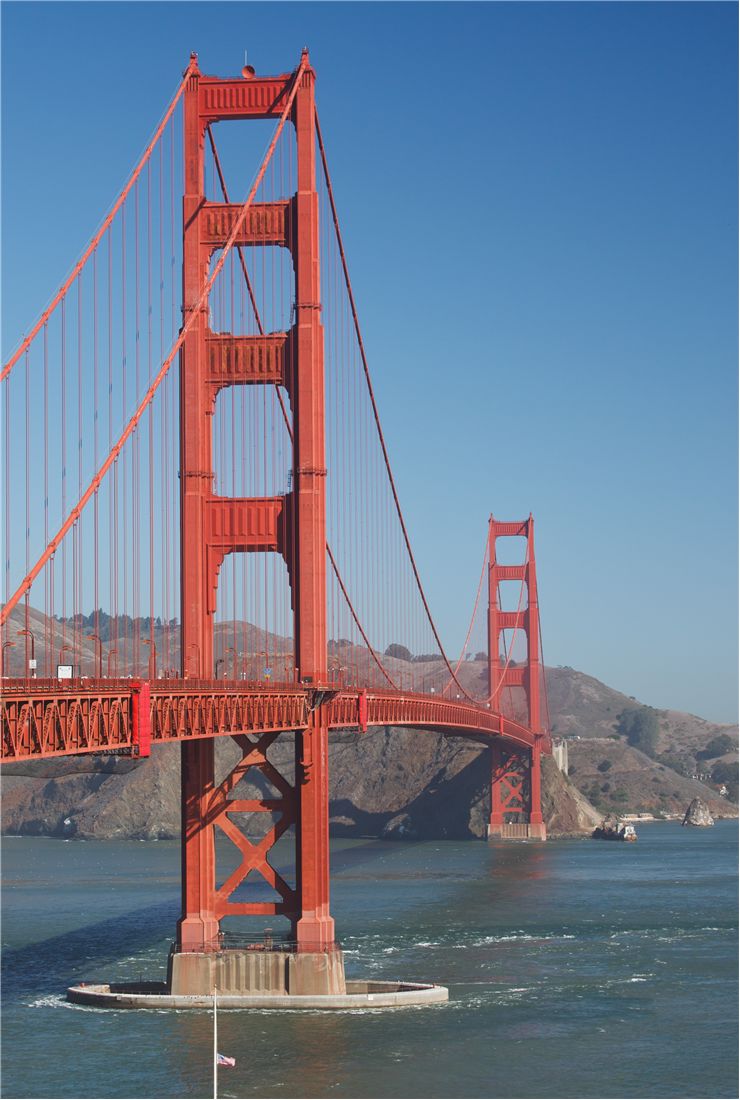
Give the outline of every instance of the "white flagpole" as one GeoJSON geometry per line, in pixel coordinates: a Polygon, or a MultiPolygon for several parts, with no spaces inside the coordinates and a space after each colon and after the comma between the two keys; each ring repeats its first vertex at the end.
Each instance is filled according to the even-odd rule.
{"type": "Polygon", "coordinates": [[[217,1041],[217,990],[214,985],[213,1018],[213,1090],[214,1100],[218,1100],[218,1064],[217,1041]]]}

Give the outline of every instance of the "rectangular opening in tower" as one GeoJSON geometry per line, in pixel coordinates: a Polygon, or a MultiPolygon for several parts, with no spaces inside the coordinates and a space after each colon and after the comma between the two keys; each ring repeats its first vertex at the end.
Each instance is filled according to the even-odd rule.
{"type": "Polygon", "coordinates": [[[287,394],[283,387],[238,385],[222,388],[216,396],[212,424],[214,491],[218,496],[243,498],[281,496],[289,492],[292,486],[293,446],[290,434],[290,418],[287,394]]]}
{"type": "Polygon", "coordinates": [[[528,605],[528,595],[526,582],[518,580],[500,580],[498,584],[498,606],[501,611],[510,612],[524,611],[528,605]]]}
{"type": "MultiPolygon", "coordinates": [[[[276,123],[274,119],[229,120],[209,124],[216,150],[216,156],[207,129],[204,144],[204,190],[207,201],[222,203],[224,199],[219,167],[231,203],[243,203],[275,131],[276,123]]],[[[289,119],[286,125],[257,196],[257,201],[266,201],[267,197],[289,198],[296,190],[295,130],[289,119]]]]}
{"type": "Polygon", "coordinates": [[[498,565],[523,565],[526,559],[527,547],[527,538],[517,535],[510,536],[500,536],[496,538],[496,560],[498,565]]]}
{"type": "Polygon", "coordinates": [[[287,566],[282,557],[274,553],[227,553],[222,565],[219,576],[214,627],[214,674],[220,679],[232,679],[266,685],[293,684],[296,678],[293,615],[287,566]]]}
{"type": "MultiPolygon", "coordinates": [[[[243,245],[231,249],[223,267],[217,276],[209,296],[209,327],[212,332],[255,336],[289,331],[294,321],[295,279],[292,257],[288,248],[269,243],[262,245],[243,245]]],[[[217,247],[211,257],[208,272],[210,276],[223,251],[217,247]]]]}

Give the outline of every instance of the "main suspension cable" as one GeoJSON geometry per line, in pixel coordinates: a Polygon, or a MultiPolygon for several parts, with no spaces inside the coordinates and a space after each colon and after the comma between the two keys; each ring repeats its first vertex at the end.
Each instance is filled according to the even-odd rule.
{"type": "Polygon", "coordinates": [[[293,84],[273,137],[247,197],[234,224],[220,256],[204,286],[198,301],[193,308],[170,352],[136,410],[133,414],[102,466],[92,479],[88,487],[33,568],[27,574],[16,591],[0,611],[0,626],[6,622],[11,612],[59,546],[65,536],[77,521],[85,506],[97,490],[106,474],[119,455],[125,443],[135,430],[143,414],[148,407],[197,318],[244,224],[248,212],[263,178],[294,101],[302,75],[308,63],[304,54],[295,74],[293,84]]]}
{"type": "Polygon", "coordinates": [[[359,324],[359,320],[344,249],[318,114],[315,109],[315,119],[317,138],[332,215],[351,311],[365,378],[390,486],[403,537],[422,603],[434,637],[449,673],[454,681],[466,697],[472,702],[477,702],[467,691],[457,678],[444,649],[427,601],[403,516],[387,449],[380,421],[379,413],[370,376],[369,367],[359,324]]]}
{"type": "MultiPolygon", "coordinates": [[[[327,539],[326,549],[330,564],[353,619],[375,663],[386,680],[395,689],[399,688],[381,662],[360,620],[339,570],[335,557],[327,539]]],[[[242,246],[237,244],[236,247],[259,334],[264,335],[265,331],[242,250],[242,246]]],[[[225,178],[212,131],[209,123],[207,130],[222,193],[225,203],[230,202],[225,178]]],[[[294,438],[292,427],[278,383],[274,383],[274,389],[282,414],[287,433],[292,443],[294,438]]]]}
{"type": "MultiPolygon", "coordinates": [[[[488,533],[486,533],[486,538],[481,572],[473,609],[466,637],[457,663],[455,667],[455,673],[457,673],[462,665],[475,622],[481,594],[483,581],[488,561],[488,548],[489,542],[488,533]]],[[[442,690],[443,694],[450,686],[453,681],[450,679],[442,690]]]]}
{"type": "Polygon", "coordinates": [[[190,75],[197,66],[197,57],[193,55],[173,99],[161,120],[154,134],[123,190],[70,274],[60,288],[47,308],[16,351],[4,366],[0,375],[0,381],[4,380],[46,323],[56,307],[72,285],[95,250],[142,172],[173,113],[184,91],[190,75]]]}

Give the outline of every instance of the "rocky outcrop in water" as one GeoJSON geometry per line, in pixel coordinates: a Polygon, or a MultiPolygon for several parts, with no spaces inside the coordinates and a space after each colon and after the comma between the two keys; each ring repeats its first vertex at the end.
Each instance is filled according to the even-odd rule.
{"type": "Polygon", "coordinates": [[[596,829],[595,828],[591,836],[596,839],[606,839],[613,840],[620,839],[620,824],[619,820],[616,816],[610,815],[604,819],[596,829]]]}
{"type": "Polygon", "coordinates": [[[705,827],[714,825],[714,820],[710,813],[706,804],[700,798],[694,798],[689,805],[686,811],[682,824],[687,825],[705,827]]]}
{"type": "Polygon", "coordinates": [[[597,839],[619,841],[630,841],[634,842],[637,838],[634,828],[631,824],[624,823],[615,816],[611,815],[603,820],[600,825],[592,832],[592,838],[597,839]]]}

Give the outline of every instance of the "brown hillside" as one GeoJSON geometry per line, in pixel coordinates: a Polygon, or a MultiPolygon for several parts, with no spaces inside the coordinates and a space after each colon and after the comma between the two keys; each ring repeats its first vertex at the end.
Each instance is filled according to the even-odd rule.
{"type": "Polygon", "coordinates": [[[620,740],[605,738],[591,738],[569,743],[569,759],[572,780],[597,808],[605,813],[642,812],[683,814],[692,799],[698,796],[708,805],[713,816],[736,817],[738,808],[703,783],[681,775],[620,740]]]}

